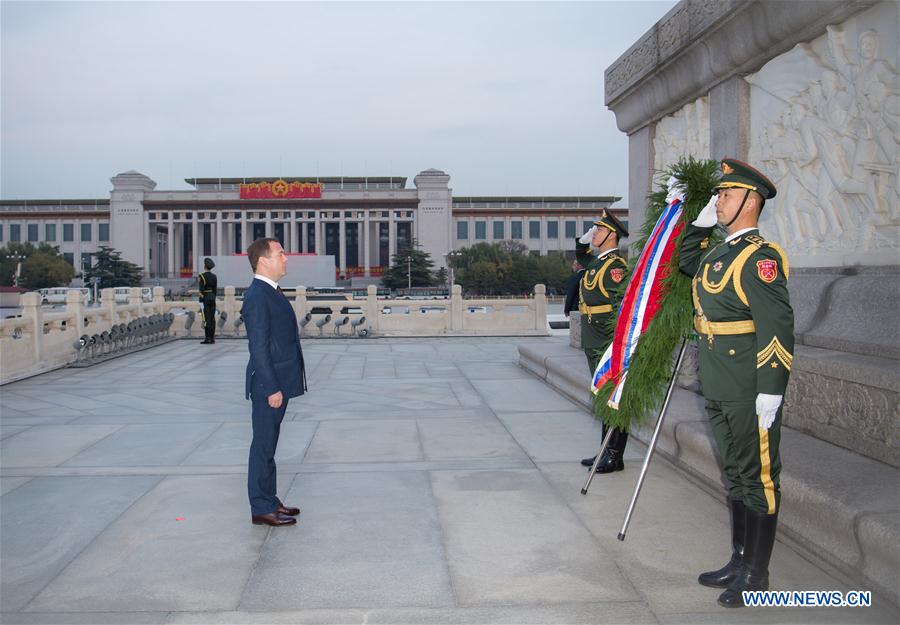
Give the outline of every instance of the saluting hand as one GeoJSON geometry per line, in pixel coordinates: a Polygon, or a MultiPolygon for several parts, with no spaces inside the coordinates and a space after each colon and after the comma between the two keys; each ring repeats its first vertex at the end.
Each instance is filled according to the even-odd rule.
{"type": "Polygon", "coordinates": [[[591,244],[592,240],[597,227],[598,226],[594,225],[579,238],[579,243],[586,244],[591,244]]]}
{"type": "Polygon", "coordinates": [[[283,401],[283,396],[281,391],[279,391],[269,396],[268,396],[267,400],[270,407],[277,409],[282,405],[283,401]]]}

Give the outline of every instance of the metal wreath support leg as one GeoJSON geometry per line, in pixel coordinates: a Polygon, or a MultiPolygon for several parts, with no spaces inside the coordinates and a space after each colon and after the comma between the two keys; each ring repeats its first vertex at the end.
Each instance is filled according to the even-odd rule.
{"type": "Polygon", "coordinates": [[[590,470],[589,475],[585,484],[581,491],[581,495],[586,495],[590,486],[600,461],[608,446],[615,428],[609,427],[602,443],[600,450],[596,456],[593,464],[590,470]]]}
{"type": "Polygon", "coordinates": [[[682,342],[667,390],[665,399],[660,410],[659,415],[643,464],[642,468],[621,529],[617,537],[619,541],[624,541],[625,537],[636,502],[642,488],[651,459],[654,452],[664,419],[683,359],[687,343],[687,338],[683,338],[682,342]]]}

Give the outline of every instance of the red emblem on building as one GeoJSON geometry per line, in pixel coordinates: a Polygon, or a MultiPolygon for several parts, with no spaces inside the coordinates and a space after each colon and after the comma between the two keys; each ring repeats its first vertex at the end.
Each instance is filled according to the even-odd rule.
{"type": "Polygon", "coordinates": [[[766,259],[757,261],[758,274],[760,279],[767,283],[773,282],[777,277],[778,273],[776,260],[766,259]]]}
{"type": "Polygon", "coordinates": [[[610,270],[610,276],[614,282],[619,283],[624,279],[624,269],[620,268],[614,268],[610,270]]]}

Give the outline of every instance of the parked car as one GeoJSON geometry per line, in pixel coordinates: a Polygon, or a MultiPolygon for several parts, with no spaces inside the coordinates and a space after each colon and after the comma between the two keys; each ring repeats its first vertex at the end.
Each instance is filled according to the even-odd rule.
{"type": "Polygon", "coordinates": [[[40,289],[35,292],[39,293],[42,305],[48,305],[65,304],[68,292],[73,291],[79,291],[83,293],[84,297],[84,303],[89,305],[92,301],[92,293],[90,289],[85,288],[51,287],[40,289]]]}

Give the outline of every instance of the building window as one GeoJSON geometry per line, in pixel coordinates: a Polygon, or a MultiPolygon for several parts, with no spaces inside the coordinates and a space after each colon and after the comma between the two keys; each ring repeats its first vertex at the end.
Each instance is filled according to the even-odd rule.
{"type": "Polygon", "coordinates": [[[92,254],[84,252],[81,255],[81,265],[80,270],[89,270],[92,266],[92,254]]]}
{"type": "Polygon", "coordinates": [[[81,223],[81,242],[87,242],[91,241],[92,229],[92,224],[88,223],[81,223]]]}
{"type": "Polygon", "coordinates": [[[457,224],[457,240],[464,240],[468,239],[468,222],[464,221],[458,221],[457,224]]]}
{"type": "Polygon", "coordinates": [[[27,234],[29,242],[38,242],[38,224],[27,224],[27,234]]]}
{"type": "Polygon", "coordinates": [[[583,224],[583,232],[588,232],[586,231],[593,227],[593,221],[584,221],[583,224]]]}
{"type": "Polygon", "coordinates": [[[565,234],[566,238],[576,238],[576,221],[565,221],[565,234]]]}
{"type": "Polygon", "coordinates": [[[556,239],[559,237],[559,233],[558,222],[554,221],[547,221],[547,237],[551,239],[556,239]]]}
{"type": "Polygon", "coordinates": [[[10,228],[9,237],[10,242],[19,242],[21,239],[21,226],[18,224],[10,224],[10,228]]]}
{"type": "Polygon", "coordinates": [[[511,238],[515,240],[522,240],[522,221],[511,221],[511,238]]]}
{"type": "Polygon", "coordinates": [[[4,240],[3,239],[3,226],[4,225],[0,224],[0,241],[4,240]]]}
{"type": "Polygon", "coordinates": [[[75,241],[75,224],[63,224],[63,241],[75,241]]]}
{"type": "Polygon", "coordinates": [[[529,221],[529,238],[534,239],[540,239],[540,221],[529,221]]]}
{"type": "Polygon", "coordinates": [[[52,242],[56,242],[56,224],[51,224],[47,223],[49,224],[45,224],[45,241],[52,242]]]}
{"type": "Polygon", "coordinates": [[[504,239],[505,233],[504,234],[505,227],[505,223],[501,221],[493,221],[493,240],[500,240],[504,239]]]}
{"type": "Polygon", "coordinates": [[[63,253],[63,259],[74,268],[74,255],[73,253],[65,252],[67,253],[63,253]]]}
{"type": "Polygon", "coordinates": [[[109,223],[98,223],[98,240],[104,242],[109,242],[109,223]]]}
{"type": "Polygon", "coordinates": [[[486,222],[482,221],[476,221],[475,224],[475,239],[482,240],[486,239],[486,222]]]}

